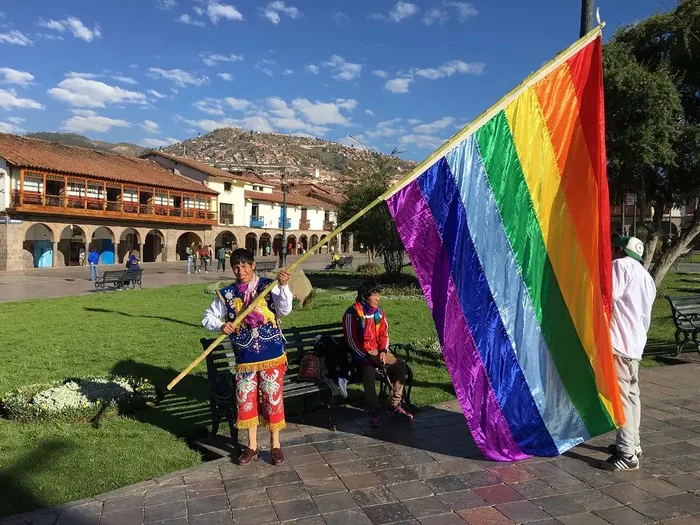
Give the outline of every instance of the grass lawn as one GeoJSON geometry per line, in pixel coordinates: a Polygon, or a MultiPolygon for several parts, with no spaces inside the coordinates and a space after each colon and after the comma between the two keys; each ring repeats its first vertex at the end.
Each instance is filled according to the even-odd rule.
{"type": "MultiPolygon", "coordinates": [[[[208,334],[200,326],[201,315],[213,297],[205,294],[202,284],[0,304],[0,346],[4,363],[0,370],[0,395],[20,386],[77,376],[116,374],[146,377],[161,389],[200,352],[199,338],[208,334]]],[[[200,463],[200,456],[188,446],[187,441],[206,434],[209,422],[208,389],[204,365],[188,376],[156,407],[131,416],[106,419],[95,425],[88,423],[44,423],[22,424],[0,419],[0,516],[79,499],[200,463]]],[[[347,306],[352,302],[358,281],[357,273],[311,274],[319,294],[314,309],[294,311],[284,322],[286,327],[338,322],[347,306]]],[[[428,307],[416,291],[386,293],[382,303],[390,318],[390,334],[393,342],[411,342],[436,338],[428,307]]],[[[451,382],[438,353],[426,350],[412,357],[411,364],[415,373],[414,404],[424,406],[451,399],[454,395],[451,382]]],[[[656,304],[644,366],[658,366],[664,362],[658,355],[673,350],[673,327],[667,302],[661,298],[656,304]]],[[[700,276],[669,274],[664,293],[700,293],[700,276]]]]}
{"type": "MultiPolygon", "coordinates": [[[[205,293],[203,284],[0,304],[0,345],[3,361],[0,371],[0,394],[21,386],[77,376],[115,374],[145,377],[162,389],[201,352],[199,338],[209,334],[200,326],[201,315],[214,297],[205,293]]],[[[187,446],[187,440],[206,435],[209,422],[207,380],[203,363],[169,393],[158,407],[136,413],[133,418],[121,417],[102,420],[96,427],[89,423],[38,423],[24,424],[0,419],[0,516],[83,498],[200,463],[200,456],[187,446]]],[[[359,280],[356,275],[340,273],[330,278],[322,275],[312,276],[319,293],[315,308],[308,310],[297,310],[284,320],[284,327],[339,322],[345,309],[352,303],[359,280]]],[[[426,303],[415,293],[392,299],[389,293],[382,302],[391,319],[390,335],[393,342],[407,342],[436,336],[426,303]]],[[[412,363],[415,373],[414,404],[428,405],[454,397],[450,379],[437,353],[426,353],[414,356],[412,363]]]]}

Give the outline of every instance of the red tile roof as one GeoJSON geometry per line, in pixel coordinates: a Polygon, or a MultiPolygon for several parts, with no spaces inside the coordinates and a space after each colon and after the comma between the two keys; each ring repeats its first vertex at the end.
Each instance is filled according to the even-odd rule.
{"type": "MultiPolygon", "coordinates": [[[[322,208],[326,210],[330,210],[335,208],[335,206],[331,204],[306,196],[290,192],[287,196],[286,200],[288,205],[322,208]]],[[[283,204],[283,195],[281,191],[274,191],[269,193],[246,190],[244,193],[247,199],[283,204]]]]}
{"type": "Polygon", "coordinates": [[[292,191],[319,200],[332,204],[335,206],[340,206],[345,201],[345,197],[335,192],[333,188],[313,183],[300,183],[293,186],[292,191]]]}
{"type": "Polygon", "coordinates": [[[166,152],[154,150],[147,153],[147,155],[159,156],[174,161],[211,176],[231,179],[254,184],[273,185],[267,179],[254,173],[232,173],[210,165],[204,162],[190,158],[176,155],[166,152]]]}
{"type": "Polygon", "coordinates": [[[101,151],[8,134],[0,133],[0,157],[16,167],[50,171],[70,175],[77,175],[109,180],[203,193],[214,195],[219,194],[196,181],[173,173],[153,161],[131,157],[109,152],[101,151]]]}

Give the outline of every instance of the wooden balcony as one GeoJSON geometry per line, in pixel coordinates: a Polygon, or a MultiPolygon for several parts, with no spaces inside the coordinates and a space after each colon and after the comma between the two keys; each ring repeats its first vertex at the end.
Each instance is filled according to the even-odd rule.
{"type": "Polygon", "coordinates": [[[333,231],[335,227],[335,223],[331,221],[324,221],[323,226],[323,230],[328,231],[333,231]]]}
{"type": "Polygon", "coordinates": [[[15,212],[77,217],[139,221],[185,224],[215,225],[217,221],[216,213],[208,210],[188,207],[180,207],[152,204],[140,204],[135,202],[109,201],[102,199],[56,195],[49,195],[33,192],[25,192],[13,191],[11,200],[10,209],[15,212]]]}
{"type": "Polygon", "coordinates": [[[306,220],[300,220],[299,225],[299,229],[302,230],[310,230],[310,222],[307,218],[306,220]]]}

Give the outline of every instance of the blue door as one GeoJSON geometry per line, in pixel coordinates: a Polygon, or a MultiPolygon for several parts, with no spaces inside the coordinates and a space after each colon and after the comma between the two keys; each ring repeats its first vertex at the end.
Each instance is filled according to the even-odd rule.
{"type": "Polygon", "coordinates": [[[52,267],[53,257],[52,246],[52,242],[48,240],[36,240],[34,243],[34,266],[38,268],[52,267]]]}
{"type": "Polygon", "coordinates": [[[113,244],[110,239],[101,239],[100,256],[100,263],[102,264],[109,265],[114,264],[114,260],[113,244]]]}

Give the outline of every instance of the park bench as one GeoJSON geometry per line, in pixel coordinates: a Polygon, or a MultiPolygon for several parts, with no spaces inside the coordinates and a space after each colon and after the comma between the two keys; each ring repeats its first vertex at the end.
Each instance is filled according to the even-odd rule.
{"type": "Polygon", "coordinates": [[[105,271],[102,276],[95,281],[95,287],[99,289],[105,290],[105,285],[111,284],[116,289],[125,289],[131,282],[131,287],[134,288],[137,284],[141,288],[143,269],[139,269],[137,270],[127,270],[105,271]]]}
{"type": "Polygon", "coordinates": [[[256,261],[256,268],[255,270],[258,275],[263,275],[267,273],[272,272],[276,268],[277,262],[276,260],[264,260],[262,261],[256,261]]]}
{"type": "Polygon", "coordinates": [[[353,256],[345,256],[340,258],[337,262],[329,264],[324,268],[327,270],[338,269],[342,269],[346,267],[351,267],[353,262],[353,256]]]}
{"type": "MultiPolygon", "coordinates": [[[[336,431],[333,419],[334,397],[329,385],[322,381],[304,381],[297,379],[303,354],[313,350],[317,336],[330,336],[337,340],[344,338],[342,324],[327,324],[298,328],[288,328],[282,331],[286,341],[285,347],[288,361],[288,367],[283,386],[285,400],[302,396],[304,403],[303,411],[306,412],[308,399],[318,393],[322,398],[323,402],[328,411],[328,424],[330,429],[336,431]]],[[[216,436],[221,419],[227,420],[232,437],[237,435],[234,423],[236,416],[235,371],[235,356],[230,343],[230,339],[226,339],[209,354],[206,359],[208,378],[211,392],[210,403],[212,422],[211,438],[216,436]]],[[[413,372],[407,363],[407,375],[404,387],[404,400],[409,406],[413,381],[413,372]]],[[[376,369],[376,378],[380,383],[380,396],[385,396],[388,386],[387,378],[383,369],[376,369]]],[[[410,351],[406,345],[390,345],[390,352],[395,353],[399,350],[405,350],[407,361],[410,357],[410,351]]],[[[201,338],[200,342],[203,349],[207,348],[215,339],[201,338]]]]}
{"type": "Polygon", "coordinates": [[[696,350],[700,353],[700,343],[697,336],[700,332],[700,295],[689,295],[687,296],[665,296],[669,302],[671,307],[673,323],[676,329],[675,334],[676,349],[675,356],[680,355],[686,345],[694,345],[696,350]]]}

